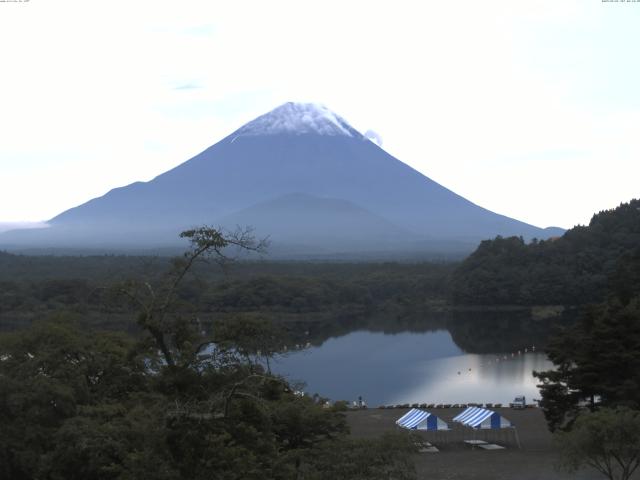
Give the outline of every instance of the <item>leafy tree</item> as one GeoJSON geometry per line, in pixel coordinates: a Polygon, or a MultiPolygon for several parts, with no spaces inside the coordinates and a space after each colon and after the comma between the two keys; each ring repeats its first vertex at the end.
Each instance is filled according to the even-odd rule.
{"type": "Polygon", "coordinates": [[[261,359],[267,365],[267,372],[270,373],[270,359],[277,354],[282,354],[283,347],[289,342],[288,336],[283,328],[266,318],[255,315],[235,315],[230,318],[218,321],[214,326],[213,340],[219,348],[235,351],[245,359],[247,363],[258,366],[261,359]]]}
{"type": "Polygon", "coordinates": [[[142,361],[129,355],[134,342],[120,334],[88,335],[61,317],[50,322],[38,324],[29,330],[4,335],[0,338],[0,464],[4,470],[5,478],[18,479],[38,478],[42,460],[57,446],[56,435],[62,427],[86,408],[102,402],[120,402],[134,391],[144,390],[146,372],[142,361]]]}
{"type": "Polygon", "coordinates": [[[534,373],[541,381],[542,405],[550,428],[570,428],[583,403],[593,410],[599,405],[613,407],[623,405],[633,408],[640,408],[640,297],[632,298],[627,305],[623,305],[614,297],[606,304],[591,308],[578,324],[554,337],[547,348],[548,355],[555,365],[555,370],[534,373]]]}
{"type": "Polygon", "coordinates": [[[400,480],[414,480],[416,476],[415,469],[409,455],[416,450],[410,434],[388,434],[378,439],[366,440],[344,439],[333,442],[326,442],[307,452],[301,465],[300,478],[307,480],[322,480],[326,479],[341,480],[395,479],[400,480]]]}
{"type": "Polygon", "coordinates": [[[274,433],[288,449],[294,449],[309,448],[325,440],[338,437],[347,432],[347,428],[342,415],[333,413],[328,415],[326,409],[320,407],[318,403],[306,396],[300,398],[293,395],[274,405],[271,414],[271,418],[274,433]]]}
{"type": "Polygon", "coordinates": [[[555,433],[555,438],[561,457],[561,467],[571,472],[575,471],[585,466],[595,469],[611,480],[629,480],[640,464],[640,412],[621,407],[615,409],[603,408],[596,412],[583,412],[577,418],[571,431],[555,433]]]}
{"type": "Polygon", "coordinates": [[[147,397],[134,402],[112,403],[102,403],[95,406],[85,407],[75,416],[67,420],[53,435],[53,448],[46,453],[41,461],[40,472],[56,480],[112,479],[171,480],[180,478],[172,461],[169,447],[165,442],[165,412],[160,398],[147,397]]]}
{"type": "Polygon", "coordinates": [[[31,480],[39,478],[62,479],[209,479],[214,470],[219,478],[231,479],[296,478],[296,463],[306,451],[323,442],[338,440],[347,432],[343,415],[306,397],[297,397],[283,379],[264,373],[259,373],[235,356],[213,357],[212,361],[187,368],[158,363],[159,369],[151,368],[146,355],[140,357],[137,342],[120,334],[83,332],[72,323],[60,320],[36,325],[33,329],[0,335],[0,478],[31,480]]]}

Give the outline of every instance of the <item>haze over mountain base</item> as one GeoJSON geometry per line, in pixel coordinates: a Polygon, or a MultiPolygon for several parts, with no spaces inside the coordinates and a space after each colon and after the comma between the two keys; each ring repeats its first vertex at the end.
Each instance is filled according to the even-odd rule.
{"type": "Polygon", "coordinates": [[[400,255],[430,253],[463,255],[472,251],[479,241],[499,235],[542,239],[563,234],[559,228],[542,229],[487,210],[452,192],[393,157],[353,128],[343,119],[326,108],[312,104],[287,103],[249,123],[190,160],[148,182],[136,182],[64,212],[50,220],[46,229],[16,231],[0,234],[0,247],[11,249],[158,249],[183,246],[178,237],[179,231],[204,224],[233,230],[237,226],[253,226],[257,238],[269,237],[272,243],[271,255],[278,256],[400,255]]]}

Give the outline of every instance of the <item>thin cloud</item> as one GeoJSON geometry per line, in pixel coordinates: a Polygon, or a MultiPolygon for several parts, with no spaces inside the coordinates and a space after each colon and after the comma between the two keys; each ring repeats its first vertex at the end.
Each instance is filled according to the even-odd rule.
{"type": "Polygon", "coordinates": [[[47,228],[50,226],[45,222],[0,222],[0,233],[13,230],[20,229],[30,229],[47,228]]]}
{"type": "Polygon", "coordinates": [[[182,31],[183,34],[194,36],[208,36],[213,35],[216,31],[216,26],[209,24],[202,25],[198,25],[193,27],[184,28],[182,31]]]}
{"type": "Polygon", "coordinates": [[[378,133],[373,130],[370,129],[365,132],[364,136],[371,141],[381,147],[383,143],[382,138],[378,133]]]}
{"type": "Polygon", "coordinates": [[[204,88],[202,86],[197,84],[192,83],[188,83],[186,84],[179,85],[175,87],[174,86],[174,90],[191,90],[204,88]]]}

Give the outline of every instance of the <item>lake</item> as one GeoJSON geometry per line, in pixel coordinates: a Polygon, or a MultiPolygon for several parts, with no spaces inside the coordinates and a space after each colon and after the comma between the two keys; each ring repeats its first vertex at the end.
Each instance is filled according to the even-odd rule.
{"type": "Polygon", "coordinates": [[[543,353],[532,351],[533,345],[526,347],[519,346],[500,354],[478,354],[466,353],[455,343],[447,329],[423,332],[407,332],[390,334],[367,331],[355,331],[339,337],[326,339],[321,345],[290,353],[272,362],[272,369],[292,381],[300,380],[307,383],[303,390],[309,394],[317,393],[333,400],[356,400],[360,395],[371,406],[411,403],[509,403],[516,395],[525,395],[528,403],[540,397],[532,371],[550,369],[552,364],[543,353]]]}

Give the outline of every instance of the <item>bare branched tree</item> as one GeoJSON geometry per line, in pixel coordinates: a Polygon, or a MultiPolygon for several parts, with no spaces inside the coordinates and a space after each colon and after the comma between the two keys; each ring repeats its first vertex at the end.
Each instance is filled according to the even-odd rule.
{"type": "Polygon", "coordinates": [[[139,326],[149,332],[167,365],[190,364],[211,341],[203,336],[202,329],[194,328],[192,322],[177,315],[175,309],[178,289],[185,278],[197,263],[212,261],[224,270],[241,255],[249,252],[264,253],[268,244],[267,239],[257,240],[251,228],[237,228],[231,232],[208,226],[203,226],[182,232],[180,237],[188,240],[190,247],[182,256],[174,259],[170,269],[160,282],[154,285],[150,282],[130,282],[119,289],[120,293],[129,298],[139,310],[138,321],[139,326]]]}

